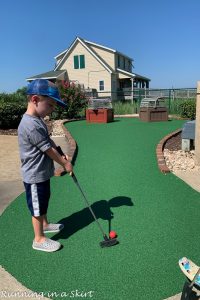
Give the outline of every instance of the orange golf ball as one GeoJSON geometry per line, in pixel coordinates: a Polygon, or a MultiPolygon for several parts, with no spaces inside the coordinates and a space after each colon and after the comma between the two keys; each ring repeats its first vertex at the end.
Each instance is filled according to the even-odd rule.
{"type": "Polygon", "coordinates": [[[115,238],[117,235],[115,231],[110,231],[109,236],[111,239],[115,238]]]}

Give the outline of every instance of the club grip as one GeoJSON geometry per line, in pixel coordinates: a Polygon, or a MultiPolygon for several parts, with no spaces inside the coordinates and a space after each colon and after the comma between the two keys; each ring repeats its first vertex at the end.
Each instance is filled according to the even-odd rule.
{"type": "Polygon", "coordinates": [[[60,146],[57,146],[56,149],[58,153],[62,156],[66,156],[65,155],[62,150],[60,146]]]}

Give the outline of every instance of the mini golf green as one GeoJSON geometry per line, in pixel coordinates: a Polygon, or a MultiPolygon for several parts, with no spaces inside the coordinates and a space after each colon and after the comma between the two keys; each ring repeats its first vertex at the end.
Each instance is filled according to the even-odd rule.
{"type": "Polygon", "coordinates": [[[25,194],[20,195],[6,210],[0,219],[1,242],[0,247],[0,262],[3,267],[27,287],[34,291],[43,292],[45,296],[50,296],[46,292],[58,292],[58,297],[51,295],[56,299],[63,299],[63,295],[70,295],[75,297],[75,293],[81,297],[103,300],[120,299],[147,299],[151,300],[164,299],[181,291],[185,280],[178,266],[178,259],[183,256],[187,256],[198,264],[200,263],[199,252],[200,247],[199,228],[200,194],[172,174],[164,175],[158,170],[155,151],[158,143],[164,136],[182,126],[183,121],[174,121],[154,123],[146,123],[136,119],[117,119],[114,123],[102,124],[88,124],[84,121],[71,122],[66,125],[78,144],[78,148],[74,171],[104,230],[108,233],[108,221],[111,217],[111,229],[116,230],[120,244],[110,248],[100,248],[98,243],[102,240],[102,236],[84,203],[81,195],[73,181],[68,175],[61,177],[52,177],[52,196],[49,208],[49,219],[54,222],[64,222],[65,230],[59,234],[49,236],[63,243],[63,249],[54,253],[49,253],[34,251],[31,247],[33,236],[30,216],[26,207],[25,194]]]}

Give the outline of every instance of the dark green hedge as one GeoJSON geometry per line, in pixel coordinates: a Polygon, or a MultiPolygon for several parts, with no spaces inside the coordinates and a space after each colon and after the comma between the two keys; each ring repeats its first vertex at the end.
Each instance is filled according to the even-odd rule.
{"type": "MultiPolygon", "coordinates": [[[[17,128],[22,117],[22,116],[26,110],[27,104],[26,87],[19,89],[14,93],[10,94],[0,93],[0,128],[5,129],[17,128]]],[[[60,82],[59,86],[61,97],[67,105],[66,109],[60,108],[58,105],[55,110],[51,115],[51,119],[57,119],[76,118],[85,115],[85,109],[87,105],[87,99],[85,95],[80,88],[75,86],[73,83],[65,82],[60,82]]]]}
{"type": "Polygon", "coordinates": [[[0,128],[3,129],[12,129],[17,128],[24,113],[25,113],[27,106],[27,104],[25,103],[20,104],[17,102],[0,102],[0,128]]]}

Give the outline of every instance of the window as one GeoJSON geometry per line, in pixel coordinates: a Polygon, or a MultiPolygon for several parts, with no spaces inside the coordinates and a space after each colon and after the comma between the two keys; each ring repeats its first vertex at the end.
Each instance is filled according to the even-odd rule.
{"type": "Polygon", "coordinates": [[[120,56],[118,54],[117,59],[118,59],[117,62],[117,66],[120,67],[120,56]]]}
{"type": "Polygon", "coordinates": [[[128,71],[131,72],[132,72],[132,63],[129,59],[128,64],[128,71]]]}
{"type": "Polygon", "coordinates": [[[104,80],[100,80],[99,83],[99,90],[102,91],[104,90],[104,80]]]}
{"type": "Polygon", "coordinates": [[[123,58],[124,57],[120,56],[120,68],[123,69],[123,58]]]}
{"type": "Polygon", "coordinates": [[[123,58],[123,68],[125,71],[126,67],[126,60],[124,56],[123,58]]]}
{"type": "Polygon", "coordinates": [[[85,56],[83,55],[75,55],[74,58],[74,69],[81,69],[85,68],[85,56]]]}

